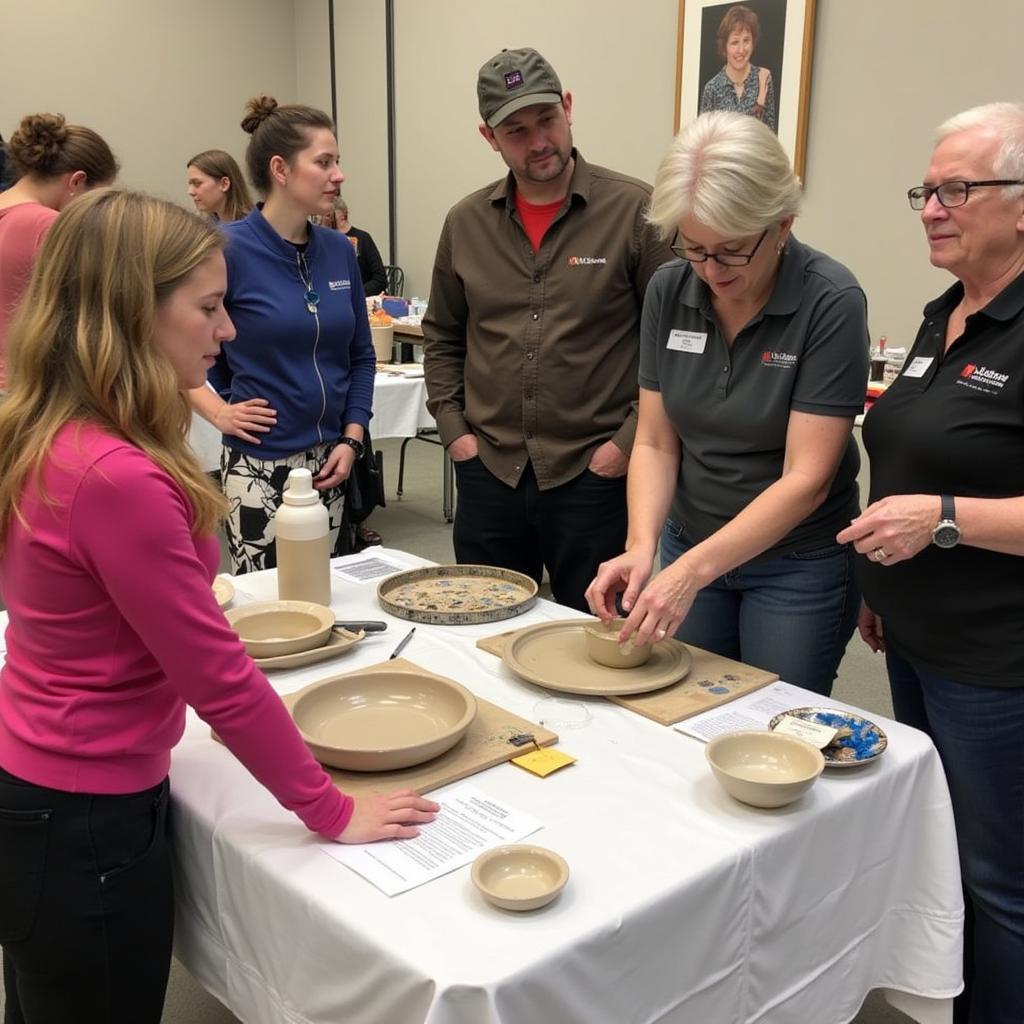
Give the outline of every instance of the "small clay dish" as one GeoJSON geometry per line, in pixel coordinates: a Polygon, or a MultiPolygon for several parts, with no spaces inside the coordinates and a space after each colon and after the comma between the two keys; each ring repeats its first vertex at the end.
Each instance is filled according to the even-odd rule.
{"type": "Polygon", "coordinates": [[[631,638],[621,645],[617,639],[625,620],[619,618],[613,620],[607,625],[599,623],[585,629],[587,653],[591,659],[599,664],[613,668],[628,669],[642,666],[650,659],[652,651],[652,643],[635,644],[631,638]]]}
{"type": "Polygon", "coordinates": [[[792,803],[805,793],[823,771],[825,763],[821,751],[802,740],[782,733],[751,730],[723,733],[711,739],[705,749],[706,758],[716,779],[729,794],[741,802],[760,808],[776,808],[792,803]]]}
{"type": "Polygon", "coordinates": [[[328,607],[304,601],[273,601],[244,605],[226,612],[227,621],[238,633],[248,654],[255,659],[271,658],[319,648],[326,644],[334,627],[335,613],[328,607]]]}
{"type": "Polygon", "coordinates": [[[529,911],[545,906],[559,894],[568,881],[569,869],[564,859],[552,851],[534,845],[508,845],[491,849],[483,853],[473,862],[471,873],[473,883],[489,902],[502,909],[516,911],[529,911]]]}

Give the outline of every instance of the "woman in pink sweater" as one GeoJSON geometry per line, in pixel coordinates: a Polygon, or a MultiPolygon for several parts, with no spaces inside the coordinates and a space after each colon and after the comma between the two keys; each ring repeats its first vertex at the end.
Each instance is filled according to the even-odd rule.
{"type": "Polygon", "coordinates": [[[12,187],[0,194],[0,393],[5,389],[3,356],[8,323],[26,287],[44,236],[61,210],[74,198],[94,187],[112,184],[118,172],[118,164],[107,143],[91,128],[66,123],[63,115],[43,113],[25,116],[8,143],[8,155],[20,177],[12,187]]]}
{"type": "Polygon", "coordinates": [[[166,825],[170,751],[183,733],[186,703],[192,705],[261,783],[314,832],[347,843],[413,836],[438,806],[409,792],[356,802],[337,791],[304,746],[287,712],[218,609],[209,587],[219,564],[213,531],[225,504],[186,447],[187,406],[180,391],[200,385],[220,346],[235,334],[222,303],[227,278],[219,232],[177,207],[136,193],[102,190],[76,202],[50,230],[25,300],[9,336],[10,390],[0,410],[0,586],[9,611],[6,663],[0,671],[0,925],[8,1021],[158,1024],[171,956],[173,898],[166,825]]]}

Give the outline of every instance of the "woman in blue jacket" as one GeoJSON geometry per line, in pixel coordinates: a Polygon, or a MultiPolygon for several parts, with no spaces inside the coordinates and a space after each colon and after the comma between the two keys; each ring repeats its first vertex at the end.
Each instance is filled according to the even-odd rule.
{"type": "Polygon", "coordinates": [[[275,567],[274,518],[290,469],[308,467],[329,511],[333,544],[337,544],[346,479],[360,454],[371,412],[375,364],[361,280],[353,247],[340,233],[311,225],[308,217],[330,213],[343,179],[332,120],[325,112],[299,105],[279,106],[272,97],[250,99],[242,126],[252,136],[246,155],[249,177],[265,199],[245,219],[225,225],[228,284],[224,303],[236,329],[237,339],[210,360],[209,387],[191,391],[192,405],[223,433],[221,480],[230,505],[226,536],[235,573],[275,567]]]}

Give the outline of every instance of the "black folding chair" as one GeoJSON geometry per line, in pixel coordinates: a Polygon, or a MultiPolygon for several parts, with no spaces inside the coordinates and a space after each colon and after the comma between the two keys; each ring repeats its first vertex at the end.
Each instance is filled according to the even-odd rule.
{"type": "Polygon", "coordinates": [[[389,296],[402,297],[404,293],[404,272],[402,268],[394,265],[385,265],[386,283],[385,293],[389,296]]]}

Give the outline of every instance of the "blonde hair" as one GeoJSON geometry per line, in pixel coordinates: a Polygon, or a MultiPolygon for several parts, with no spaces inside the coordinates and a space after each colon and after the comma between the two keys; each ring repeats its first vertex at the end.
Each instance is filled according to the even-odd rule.
{"type": "Polygon", "coordinates": [[[139,448],[180,485],[195,511],[194,532],[209,533],[226,511],[226,501],[203,472],[185,439],[190,415],[173,367],[154,341],[154,318],[158,308],[202,262],[223,249],[222,235],[198,217],[170,203],[135,192],[101,188],[72,203],[50,229],[7,340],[8,394],[0,409],[0,552],[6,540],[13,515],[23,520],[18,504],[25,487],[39,481],[56,434],[69,422],[91,422],[139,448]]]}
{"type": "Polygon", "coordinates": [[[801,185],[777,136],[757,118],[733,112],[717,111],[702,114],[683,128],[673,142],[656,175],[648,219],[665,239],[672,238],[684,217],[691,216],[711,230],[725,237],[741,237],[755,234],[800,211],[801,185]]]}
{"type": "MultiPolygon", "coordinates": [[[[979,129],[1000,140],[993,163],[993,173],[996,178],[1024,180],[1024,104],[1013,102],[995,102],[973,107],[952,117],[938,127],[935,141],[940,142],[952,135],[971,130],[979,129]]],[[[1019,196],[1024,192],[1024,186],[1013,185],[1005,187],[1004,194],[1009,198],[1019,196]]]]}

